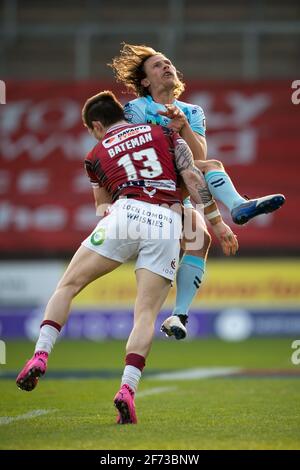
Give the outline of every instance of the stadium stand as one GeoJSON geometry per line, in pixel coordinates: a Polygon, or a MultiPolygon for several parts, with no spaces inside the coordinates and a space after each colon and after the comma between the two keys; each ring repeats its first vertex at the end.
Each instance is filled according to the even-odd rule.
{"type": "Polygon", "coordinates": [[[209,2],[192,0],[171,0],[163,2],[155,0],[148,4],[134,0],[127,1],[126,5],[120,0],[113,1],[77,0],[70,2],[47,1],[40,3],[35,1],[1,0],[0,5],[1,42],[0,55],[2,75],[8,78],[22,77],[53,78],[84,78],[111,77],[111,71],[104,65],[118,52],[121,41],[152,44],[155,48],[164,50],[190,78],[225,78],[291,78],[297,75],[300,46],[300,3],[293,0],[282,2],[266,0],[243,3],[234,0],[209,2]]]}

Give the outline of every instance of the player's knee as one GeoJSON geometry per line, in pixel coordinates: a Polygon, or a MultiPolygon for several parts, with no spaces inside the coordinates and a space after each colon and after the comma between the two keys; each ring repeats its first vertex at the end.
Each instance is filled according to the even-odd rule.
{"type": "Polygon", "coordinates": [[[148,301],[144,302],[143,301],[139,302],[136,303],[135,310],[135,323],[138,322],[146,322],[150,324],[155,321],[155,310],[153,306],[155,301],[153,299],[150,304],[148,301]]]}
{"type": "Polygon", "coordinates": [[[208,231],[204,231],[204,239],[203,248],[207,251],[209,250],[212,240],[212,238],[208,231]]]}
{"type": "Polygon", "coordinates": [[[203,235],[203,240],[202,245],[200,249],[194,251],[194,255],[197,256],[205,258],[207,255],[208,254],[212,239],[208,231],[204,230],[203,235]]]}
{"type": "Polygon", "coordinates": [[[56,292],[62,293],[64,296],[68,297],[73,298],[79,293],[82,288],[82,285],[75,281],[67,281],[69,282],[64,282],[59,285],[56,290],[56,292]]]}
{"type": "Polygon", "coordinates": [[[212,171],[224,171],[224,167],[222,163],[223,162],[221,162],[217,160],[208,160],[204,163],[206,163],[205,168],[205,172],[212,171]]]}
{"type": "Polygon", "coordinates": [[[199,247],[197,249],[194,245],[189,247],[187,243],[185,245],[185,254],[199,257],[204,258],[206,258],[211,244],[212,239],[209,233],[205,230],[201,232],[201,241],[200,245],[198,242],[199,247]]]}
{"type": "Polygon", "coordinates": [[[135,309],[134,322],[134,324],[133,329],[137,335],[141,335],[144,336],[145,334],[145,330],[150,336],[154,333],[156,314],[155,316],[152,310],[153,309],[144,309],[141,313],[141,311],[137,312],[135,309]]]}

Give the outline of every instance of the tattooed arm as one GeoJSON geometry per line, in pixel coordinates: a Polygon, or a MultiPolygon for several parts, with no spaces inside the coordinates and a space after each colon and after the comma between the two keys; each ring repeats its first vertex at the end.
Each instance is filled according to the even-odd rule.
{"type": "Polygon", "coordinates": [[[189,192],[193,200],[198,204],[203,204],[205,214],[214,212],[217,210],[217,206],[210,193],[203,175],[201,171],[195,166],[192,153],[189,147],[184,140],[178,138],[175,148],[175,161],[177,169],[183,179],[187,189],[189,192]],[[207,206],[208,211],[205,210],[207,206]]]}
{"type": "Polygon", "coordinates": [[[218,209],[217,205],[210,193],[202,173],[199,169],[195,167],[192,153],[189,147],[184,140],[178,138],[175,148],[175,160],[177,169],[183,179],[186,186],[193,200],[198,204],[202,204],[204,207],[204,213],[211,224],[212,228],[222,247],[224,254],[228,256],[232,254],[234,255],[238,249],[238,242],[236,237],[229,226],[225,224],[218,209]]]}

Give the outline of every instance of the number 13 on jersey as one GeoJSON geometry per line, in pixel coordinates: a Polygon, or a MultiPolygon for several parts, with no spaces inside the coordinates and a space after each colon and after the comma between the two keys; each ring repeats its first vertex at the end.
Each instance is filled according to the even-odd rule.
{"type": "Polygon", "coordinates": [[[121,157],[118,161],[118,166],[123,166],[124,169],[127,175],[128,180],[136,180],[140,178],[154,178],[160,176],[163,172],[162,167],[158,159],[155,149],[151,148],[144,150],[138,151],[131,154],[127,154],[121,157]],[[143,166],[144,168],[139,169],[135,167],[134,161],[142,161],[143,166]]]}

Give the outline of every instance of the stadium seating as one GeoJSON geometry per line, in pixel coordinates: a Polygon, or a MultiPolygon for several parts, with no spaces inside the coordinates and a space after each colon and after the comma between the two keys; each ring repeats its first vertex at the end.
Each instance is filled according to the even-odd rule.
{"type": "Polygon", "coordinates": [[[291,78],[297,76],[300,41],[300,21],[290,31],[282,30],[290,21],[294,24],[300,16],[300,4],[295,0],[278,1],[240,2],[236,0],[228,0],[225,7],[222,1],[207,2],[200,0],[174,0],[166,1],[154,0],[147,4],[138,0],[117,1],[75,0],[70,4],[55,0],[38,3],[33,0],[11,2],[0,0],[0,22],[5,27],[0,33],[2,58],[1,67],[6,78],[26,77],[47,78],[99,78],[111,78],[111,72],[105,65],[117,53],[122,41],[149,44],[170,56],[189,78],[215,79],[224,78],[246,78],[252,64],[245,65],[247,54],[254,55],[255,67],[250,78],[291,78]],[[267,22],[274,28],[274,32],[256,34],[254,25],[253,35],[246,35],[244,28],[250,23],[260,27],[267,22]]]}

